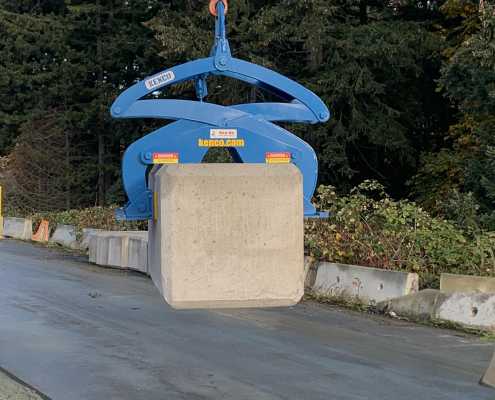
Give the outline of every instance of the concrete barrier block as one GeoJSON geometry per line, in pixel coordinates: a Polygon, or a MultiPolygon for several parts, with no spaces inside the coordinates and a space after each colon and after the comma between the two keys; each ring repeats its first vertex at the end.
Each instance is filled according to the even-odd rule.
{"type": "Polygon", "coordinates": [[[442,273],[440,280],[440,290],[446,293],[463,292],[467,293],[472,292],[491,293],[495,293],[495,278],[491,277],[486,277],[452,274],[442,273]]]}
{"type": "Polygon", "coordinates": [[[56,228],[52,236],[49,240],[49,242],[58,244],[67,247],[74,249],[80,248],[77,240],[76,231],[75,227],[71,225],[65,225],[59,224],[56,228]]]}
{"type": "Polygon", "coordinates": [[[97,251],[98,237],[95,235],[89,235],[88,242],[88,250],[89,262],[92,263],[96,264],[97,260],[97,251]]]}
{"type": "Polygon", "coordinates": [[[103,230],[91,228],[83,228],[82,231],[82,237],[79,246],[81,250],[89,250],[91,236],[94,235],[99,232],[103,232],[103,230]]]}
{"type": "Polygon", "coordinates": [[[483,293],[450,293],[443,301],[439,302],[436,306],[434,317],[436,319],[451,321],[467,327],[478,328],[490,331],[495,331],[495,294],[483,293]]]}
{"type": "Polygon", "coordinates": [[[93,236],[96,240],[96,255],[95,262],[97,265],[104,266],[108,266],[109,260],[109,239],[108,235],[107,237],[93,236]]]}
{"type": "Polygon", "coordinates": [[[417,293],[382,302],[376,305],[378,310],[384,312],[395,312],[397,315],[411,317],[417,319],[422,319],[441,320],[456,323],[468,328],[479,329],[494,332],[495,328],[495,293],[442,293],[440,290],[428,289],[417,293]]]}
{"type": "Polygon", "coordinates": [[[374,303],[393,298],[413,293],[418,291],[418,283],[419,279],[417,274],[358,266],[323,262],[318,265],[317,269],[316,278],[312,290],[317,295],[335,297],[341,297],[355,299],[367,303],[374,303]]]}
{"type": "Polygon", "coordinates": [[[108,243],[107,250],[108,254],[106,258],[107,260],[107,266],[117,267],[125,269],[128,268],[128,237],[121,235],[116,236],[108,236],[102,239],[108,243]]]}
{"type": "Polygon", "coordinates": [[[87,232],[88,238],[87,237],[88,247],[89,261],[101,266],[107,266],[125,269],[136,269],[142,272],[146,272],[147,258],[147,241],[148,233],[143,231],[109,231],[93,230],[87,232]],[[132,240],[132,247],[129,246],[132,240]]]}
{"type": "Polygon", "coordinates": [[[155,168],[150,175],[152,187],[156,196],[156,222],[150,222],[149,245],[149,268],[153,281],[169,304],[176,308],[253,307],[294,305],[300,300],[304,292],[303,202],[301,174],[295,165],[235,164],[181,164],[155,168]]]}
{"type": "Polygon", "coordinates": [[[484,375],[481,379],[481,384],[495,388],[495,352],[490,363],[490,364],[487,370],[484,375]]]}
{"type": "Polygon", "coordinates": [[[399,315],[421,320],[428,320],[434,317],[434,311],[437,301],[442,301],[446,295],[434,289],[427,289],[419,292],[403,296],[380,302],[376,306],[377,310],[384,313],[393,312],[399,315]]]}
{"type": "Polygon", "coordinates": [[[307,290],[311,290],[313,287],[316,280],[317,271],[318,265],[319,264],[317,260],[312,257],[308,256],[305,256],[304,261],[305,288],[307,290]]]}
{"type": "Polygon", "coordinates": [[[4,236],[17,239],[26,240],[31,240],[32,236],[32,219],[17,218],[9,217],[5,217],[3,227],[4,232],[4,236]]]}
{"type": "Polygon", "coordinates": [[[148,245],[147,240],[140,238],[130,237],[128,245],[128,268],[147,274],[148,272],[148,245]]]}

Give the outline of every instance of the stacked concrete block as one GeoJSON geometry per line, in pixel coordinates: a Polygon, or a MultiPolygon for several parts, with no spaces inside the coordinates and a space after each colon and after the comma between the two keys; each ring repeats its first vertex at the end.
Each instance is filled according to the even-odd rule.
{"type": "Polygon", "coordinates": [[[155,220],[149,224],[149,268],[153,281],[168,303],[176,308],[253,307],[294,305],[301,299],[304,290],[303,203],[302,176],[295,165],[235,164],[182,164],[155,168],[149,177],[155,196],[155,220]]]}

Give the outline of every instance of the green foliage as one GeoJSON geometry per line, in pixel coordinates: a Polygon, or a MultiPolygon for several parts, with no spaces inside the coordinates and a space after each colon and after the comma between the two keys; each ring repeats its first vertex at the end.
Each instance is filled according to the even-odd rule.
{"type": "Polygon", "coordinates": [[[319,206],[330,211],[330,219],[321,221],[309,221],[306,225],[306,248],[308,253],[317,258],[338,262],[370,266],[380,268],[416,272],[420,275],[420,287],[437,287],[440,273],[445,272],[495,276],[495,234],[487,232],[462,229],[453,222],[434,217],[413,202],[392,200],[385,192],[383,186],[374,181],[365,181],[346,196],[338,196],[332,186],[321,186],[318,190],[318,200],[319,206]]]}
{"type": "Polygon", "coordinates": [[[95,207],[77,210],[71,210],[59,212],[46,212],[29,215],[33,221],[33,229],[37,229],[38,225],[43,219],[48,221],[52,232],[58,224],[71,225],[76,227],[77,232],[81,232],[83,228],[91,228],[116,231],[127,230],[147,230],[147,222],[116,221],[115,216],[116,205],[109,207],[95,207]]]}
{"type": "Polygon", "coordinates": [[[413,192],[420,201],[435,212],[439,211],[434,205],[443,201],[452,190],[473,195],[473,199],[479,206],[478,218],[484,226],[493,229],[493,215],[495,208],[495,115],[495,7],[486,2],[480,11],[475,3],[470,2],[448,1],[443,8],[448,18],[456,18],[461,21],[452,30],[451,46],[447,54],[449,58],[442,68],[439,81],[440,89],[458,111],[458,120],[451,125],[440,148],[435,148],[423,155],[419,172],[412,181],[413,192]]]}

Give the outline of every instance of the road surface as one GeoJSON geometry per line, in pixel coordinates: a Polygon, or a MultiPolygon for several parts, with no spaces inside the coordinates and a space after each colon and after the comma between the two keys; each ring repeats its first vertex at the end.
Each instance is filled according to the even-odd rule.
{"type": "Polygon", "coordinates": [[[478,381],[488,364],[493,351],[493,343],[451,331],[430,328],[374,316],[370,316],[312,303],[304,303],[290,309],[197,311],[173,311],[163,301],[148,278],[136,274],[103,269],[85,263],[83,258],[19,242],[0,240],[0,366],[55,400],[89,399],[94,400],[256,399],[409,400],[494,400],[495,391],[478,385],[478,381]]]}

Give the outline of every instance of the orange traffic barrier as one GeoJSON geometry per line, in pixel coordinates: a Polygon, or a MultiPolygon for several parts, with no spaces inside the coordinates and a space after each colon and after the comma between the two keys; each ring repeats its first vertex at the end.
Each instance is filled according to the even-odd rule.
{"type": "Polygon", "coordinates": [[[48,242],[49,238],[49,222],[46,220],[42,220],[40,223],[38,228],[35,234],[33,235],[32,240],[38,242],[48,242]]]}
{"type": "Polygon", "coordinates": [[[225,7],[225,14],[227,14],[228,8],[228,0],[210,0],[209,9],[210,13],[215,16],[217,16],[217,13],[216,6],[219,1],[222,1],[225,7]]]}

